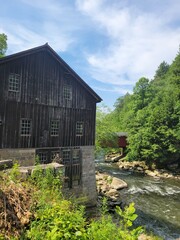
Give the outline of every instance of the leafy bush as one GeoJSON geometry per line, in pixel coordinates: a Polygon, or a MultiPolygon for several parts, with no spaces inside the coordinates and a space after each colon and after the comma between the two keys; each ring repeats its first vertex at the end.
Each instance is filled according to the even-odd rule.
{"type": "Polygon", "coordinates": [[[133,222],[137,217],[135,213],[134,203],[131,203],[128,207],[127,206],[123,212],[120,208],[121,207],[117,207],[116,210],[117,213],[120,218],[119,224],[113,222],[112,216],[111,216],[104,212],[104,213],[101,218],[97,221],[92,221],[88,229],[88,235],[89,239],[94,240],[111,240],[113,236],[113,240],[125,240],[123,239],[130,240],[134,240],[138,239],[138,237],[143,231],[142,227],[138,227],[133,229],[131,229],[133,222]]]}
{"type": "Polygon", "coordinates": [[[30,226],[30,230],[27,233],[27,235],[28,239],[32,239],[36,240],[41,239],[53,239],[51,240],[60,239],[86,239],[86,232],[85,225],[86,227],[85,219],[83,216],[84,212],[84,208],[82,207],[77,208],[73,206],[71,202],[67,200],[62,200],[61,202],[50,204],[45,205],[37,211],[36,215],[36,219],[32,222],[30,226]]]}
{"type": "Polygon", "coordinates": [[[37,169],[32,176],[32,180],[38,188],[38,190],[35,197],[37,202],[35,212],[35,219],[31,222],[29,230],[26,233],[25,239],[31,239],[35,240],[44,239],[54,240],[63,239],[99,240],[103,240],[112,239],[112,235],[114,240],[119,239],[136,240],[143,228],[130,229],[132,223],[136,218],[135,209],[133,204],[126,208],[124,212],[119,208],[117,208],[117,212],[121,219],[118,225],[113,222],[112,216],[108,214],[106,199],[103,200],[103,205],[101,209],[101,217],[97,220],[92,220],[89,224],[84,216],[84,207],[76,204],[72,201],[64,199],[57,183],[57,178],[51,170],[42,171],[41,169],[37,169]]]}

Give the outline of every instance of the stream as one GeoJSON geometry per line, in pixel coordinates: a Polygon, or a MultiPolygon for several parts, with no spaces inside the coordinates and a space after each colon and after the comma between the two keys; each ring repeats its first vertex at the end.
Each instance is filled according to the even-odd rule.
{"type": "Polygon", "coordinates": [[[137,211],[138,217],[136,223],[139,225],[145,226],[148,231],[162,237],[163,239],[168,240],[180,239],[180,181],[173,179],[158,179],[129,171],[122,171],[114,164],[105,163],[101,160],[96,160],[96,169],[101,170],[106,172],[110,175],[119,178],[123,180],[128,183],[128,188],[121,191],[122,198],[126,203],[135,202],[135,206],[137,211]]]}

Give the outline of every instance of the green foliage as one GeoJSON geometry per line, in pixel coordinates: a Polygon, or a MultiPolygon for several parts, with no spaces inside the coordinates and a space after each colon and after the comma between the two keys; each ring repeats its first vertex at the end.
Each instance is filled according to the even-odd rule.
{"type": "MultiPolygon", "coordinates": [[[[110,215],[108,215],[105,206],[102,207],[105,208],[102,212],[102,217],[98,220],[91,223],[88,229],[88,233],[89,239],[96,240],[111,240],[113,235],[113,240],[123,240],[125,239],[130,240],[134,240],[138,239],[138,237],[143,231],[142,227],[139,227],[131,229],[133,222],[137,217],[136,213],[135,215],[135,210],[133,202],[123,211],[118,207],[117,206],[116,211],[120,218],[119,224],[115,223],[110,215]]],[[[106,203],[104,202],[103,206],[106,203]]]]}
{"type": "Polygon", "coordinates": [[[100,150],[101,148],[114,147],[114,148],[117,147],[117,136],[113,133],[116,131],[116,127],[112,123],[113,120],[115,123],[115,119],[114,121],[113,118],[112,114],[108,114],[110,113],[110,111],[106,106],[102,105],[102,106],[97,108],[96,119],[96,150],[100,150]]]}
{"type": "Polygon", "coordinates": [[[0,58],[4,56],[7,49],[7,36],[3,33],[1,33],[0,36],[0,58]]]}
{"type": "MultiPolygon", "coordinates": [[[[114,132],[128,132],[128,151],[127,158],[130,160],[144,160],[150,165],[154,163],[162,167],[166,167],[171,162],[180,160],[180,53],[178,53],[175,59],[170,66],[166,62],[162,62],[156,71],[154,79],[150,81],[146,78],[140,78],[133,90],[133,94],[127,94],[124,96],[117,99],[114,110],[106,115],[100,122],[100,128],[97,124],[97,130],[98,136],[103,136],[98,142],[99,146],[103,146],[103,139],[107,139],[106,134],[109,136],[114,132]],[[101,126],[105,126],[103,130],[101,126]]],[[[110,144],[108,141],[106,145],[110,144]]]]}
{"type": "Polygon", "coordinates": [[[32,176],[30,180],[31,184],[33,183],[38,188],[34,197],[35,197],[36,202],[34,218],[24,236],[24,239],[31,239],[35,240],[46,239],[53,240],[64,239],[99,240],[105,240],[112,239],[112,236],[115,236],[113,240],[119,240],[123,239],[136,240],[141,232],[142,232],[142,228],[133,228],[131,229],[133,221],[136,219],[135,209],[133,203],[123,211],[117,208],[117,212],[121,219],[119,225],[113,222],[112,216],[108,214],[107,201],[104,197],[103,201],[103,205],[101,209],[101,217],[97,220],[93,220],[89,224],[84,216],[84,207],[80,206],[69,200],[64,199],[61,193],[57,189],[56,178],[53,172],[48,169],[47,168],[45,172],[37,167],[32,176]]]}
{"type": "Polygon", "coordinates": [[[42,239],[49,239],[53,240],[60,239],[86,239],[85,218],[83,217],[84,213],[84,209],[82,207],[78,208],[74,207],[71,202],[67,200],[63,200],[60,202],[51,204],[47,204],[42,207],[38,210],[36,214],[36,218],[31,224],[30,229],[27,233],[28,238],[31,239],[37,240],[42,239]]]}
{"type": "Polygon", "coordinates": [[[154,78],[155,81],[156,79],[156,81],[163,78],[168,71],[169,70],[169,66],[164,60],[159,66],[157,70],[156,71],[154,78]]]}
{"type": "Polygon", "coordinates": [[[37,165],[35,170],[32,173],[30,178],[31,182],[35,185],[40,189],[43,189],[60,190],[62,186],[62,175],[60,171],[56,171],[52,168],[49,168],[43,169],[38,165],[37,165]]]}
{"type": "MultiPolygon", "coordinates": [[[[18,181],[18,185],[24,184],[30,192],[31,190],[32,204],[31,209],[32,219],[28,226],[26,224],[26,228],[20,230],[22,234],[18,239],[15,235],[9,239],[38,240],[44,239],[51,240],[57,240],[61,239],[68,240],[74,239],[85,240],[111,240],[113,235],[113,240],[137,240],[142,231],[142,227],[134,228],[133,226],[133,222],[137,217],[135,211],[134,204],[132,204],[123,211],[119,208],[116,209],[119,221],[117,224],[108,212],[106,198],[103,199],[103,205],[100,211],[101,215],[96,219],[92,219],[88,221],[85,217],[85,207],[77,204],[72,200],[68,200],[64,198],[60,189],[61,182],[59,178],[60,177],[59,173],[55,173],[50,169],[42,170],[38,165],[33,172],[32,176],[19,182],[19,177],[18,164],[15,164],[9,175],[5,179],[9,178],[18,181]]],[[[17,198],[18,208],[21,208],[20,203],[17,198]]],[[[2,235],[0,233],[0,239],[4,239],[2,235]]]]}
{"type": "Polygon", "coordinates": [[[127,206],[123,212],[122,210],[118,205],[116,208],[116,213],[123,219],[119,221],[121,222],[121,223],[124,229],[127,229],[132,226],[134,220],[135,221],[137,217],[137,214],[135,214],[135,210],[134,203],[131,203],[128,207],[127,206]]]}
{"type": "Polygon", "coordinates": [[[20,180],[20,176],[19,165],[16,161],[13,165],[13,166],[9,173],[9,179],[15,182],[19,181],[20,180]]]}

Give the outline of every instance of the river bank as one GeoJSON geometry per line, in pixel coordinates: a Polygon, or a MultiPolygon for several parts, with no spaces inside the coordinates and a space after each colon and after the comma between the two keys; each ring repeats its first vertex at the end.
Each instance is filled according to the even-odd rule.
{"type": "Polygon", "coordinates": [[[110,212],[114,212],[116,206],[120,206],[123,209],[125,205],[125,202],[124,202],[122,197],[120,191],[121,190],[128,187],[127,183],[121,179],[114,177],[113,177],[108,174],[104,172],[100,172],[96,171],[96,184],[98,196],[98,205],[102,205],[103,198],[105,197],[107,200],[107,206],[110,212]]]}
{"type": "Polygon", "coordinates": [[[152,177],[159,178],[169,178],[176,179],[180,180],[180,168],[179,170],[177,166],[171,166],[171,169],[167,170],[168,169],[160,169],[155,166],[157,165],[152,165],[151,167],[146,164],[145,161],[135,161],[129,162],[120,157],[120,155],[118,154],[113,154],[105,157],[105,162],[110,163],[116,163],[119,168],[119,169],[136,172],[144,174],[152,177]]]}
{"type": "Polygon", "coordinates": [[[180,209],[180,204],[179,200],[180,196],[180,189],[179,180],[174,178],[162,178],[149,176],[140,172],[136,172],[131,170],[126,170],[120,169],[116,163],[105,163],[103,158],[96,160],[96,167],[97,171],[104,172],[109,175],[117,178],[121,179],[127,183],[128,187],[120,190],[120,200],[127,204],[134,202],[138,214],[137,225],[141,225],[145,227],[148,232],[154,232],[154,234],[160,236],[165,240],[174,240],[180,238],[180,216],[177,209],[180,209]]]}

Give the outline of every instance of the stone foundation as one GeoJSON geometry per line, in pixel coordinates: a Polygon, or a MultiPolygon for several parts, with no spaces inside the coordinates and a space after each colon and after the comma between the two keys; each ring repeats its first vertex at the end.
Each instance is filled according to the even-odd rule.
{"type": "Polygon", "coordinates": [[[81,146],[82,154],[82,189],[83,193],[87,198],[89,205],[94,206],[92,205],[96,205],[97,201],[96,182],[95,171],[94,152],[94,146],[81,146]]]}
{"type": "Polygon", "coordinates": [[[20,166],[29,166],[34,165],[35,161],[35,149],[0,149],[0,160],[12,159],[14,163],[16,161],[18,162],[20,166]]]}
{"type": "MultiPolygon", "coordinates": [[[[79,185],[74,182],[73,184],[73,188],[71,189],[66,188],[65,190],[68,194],[73,195],[79,197],[83,199],[88,203],[86,204],[92,206],[96,205],[97,198],[96,185],[95,173],[94,152],[94,146],[81,146],[80,149],[81,149],[82,157],[82,170],[81,181],[80,185],[79,185]]],[[[31,166],[35,164],[35,161],[36,149],[0,149],[0,160],[12,159],[14,163],[16,160],[20,165],[21,166],[31,166]]]]}

